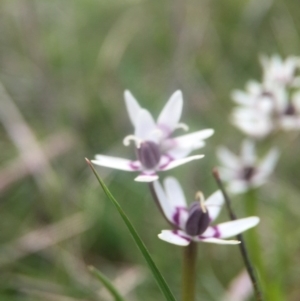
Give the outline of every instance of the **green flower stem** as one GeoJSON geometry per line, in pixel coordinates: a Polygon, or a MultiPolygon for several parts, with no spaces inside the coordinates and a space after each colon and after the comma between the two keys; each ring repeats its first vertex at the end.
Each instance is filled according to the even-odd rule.
{"type": "Polygon", "coordinates": [[[192,242],[186,247],[184,247],[183,254],[182,280],[182,301],[195,301],[196,285],[196,277],[197,255],[197,244],[196,242],[192,242]]]}
{"type": "MultiPolygon", "coordinates": [[[[246,245],[246,244],[242,235],[243,234],[239,234],[238,236],[237,234],[237,239],[241,242],[239,245],[240,251],[245,265],[251,281],[252,283],[253,288],[255,297],[257,301],[263,301],[263,297],[261,292],[259,283],[251,261],[248,252],[246,245]]],[[[220,178],[217,168],[213,169],[213,175],[219,188],[221,191],[224,197],[226,206],[229,216],[231,220],[236,220],[237,218],[233,210],[231,205],[231,201],[224,187],[223,183],[220,178]]]]}
{"type": "MultiPolygon", "coordinates": [[[[267,300],[269,300],[268,295],[270,291],[269,291],[267,283],[269,282],[266,271],[264,263],[262,256],[262,249],[260,241],[259,233],[257,231],[258,228],[249,229],[247,233],[247,237],[250,247],[251,245],[250,251],[253,262],[258,274],[259,274],[260,278],[267,300]]],[[[248,191],[245,195],[245,200],[244,200],[246,216],[259,216],[258,207],[258,201],[256,193],[253,189],[248,191]]]]}

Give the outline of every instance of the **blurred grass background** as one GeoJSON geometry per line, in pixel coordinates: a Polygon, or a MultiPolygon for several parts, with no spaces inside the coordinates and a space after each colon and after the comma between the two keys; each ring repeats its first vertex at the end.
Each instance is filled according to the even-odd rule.
{"type": "MultiPolygon", "coordinates": [[[[130,89],[142,105],[157,115],[173,91],[182,89],[185,101],[182,121],[190,125],[191,131],[206,128],[214,128],[216,132],[202,151],[207,157],[194,164],[186,165],[167,173],[177,176],[185,188],[187,198],[192,201],[196,190],[201,189],[207,196],[217,189],[210,171],[217,163],[214,155],[216,146],[223,144],[238,152],[242,135],[230,125],[228,117],[232,107],[230,93],[232,89],[241,88],[251,78],[261,79],[261,71],[258,59],[260,54],[298,55],[300,51],[300,6],[295,0],[228,0],[224,1],[194,0],[155,1],[139,0],[62,0],[0,0],[0,215],[0,300],[63,300],[108,300],[99,284],[94,282],[86,270],[86,264],[93,264],[113,280],[129,300],[164,300],[116,211],[106,199],[84,160],[100,153],[126,157],[132,155],[132,149],[123,147],[122,138],[132,132],[123,99],[123,90],[130,89]]],[[[262,152],[276,143],[284,151],[275,174],[268,185],[259,190],[262,250],[272,286],[273,301],[298,301],[300,293],[299,162],[299,140],[285,135],[274,141],[267,141],[260,145],[262,152]]],[[[127,212],[175,294],[180,297],[180,279],[181,249],[157,240],[157,234],[167,226],[154,205],[146,186],[133,182],[134,175],[99,167],[99,172],[116,198],[127,212]]],[[[199,300],[221,300],[231,281],[242,271],[243,267],[237,247],[200,244],[199,249],[199,267],[198,290],[199,300]]],[[[243,216],[243,206],[239,196],[234,204],[239,216],[243,216]]],[[[224,211],[220,220],[228,219],[224,211]]]]}

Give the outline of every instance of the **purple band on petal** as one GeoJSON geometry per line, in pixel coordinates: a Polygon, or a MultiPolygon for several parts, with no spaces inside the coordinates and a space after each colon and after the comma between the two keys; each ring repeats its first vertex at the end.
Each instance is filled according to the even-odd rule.
{"type": "Polygon", "coordinates": [[[212,238],[210,237],[216,238],[220,238],[221,236],[221,234],[217,226],[211,226],[211,227],[214,231],[213,235],[209,236],[203,236],[201,235],[197,237],[201,239],[212,238]]]}
{"type": "Polygon", "coordinates": [[[160,167],[158,168],[162,170],[165,169],[170,163],[171,162],[175,159],[173,157],[167,154],[166,154],[163,156],[167,158],[167,162],[162,165],[158,166],[160,167]]]}
{"type": "Polygon", "coordinates": [[[172,233],[180,237],[181,238],[182,238],[189,242],[192,240],[188,237],[178,233],[178,230],[173,230],[172,233]]]}
{"type": "Polygon", "coordinates": [[[182,207],[176,207],[175,210],[176,210],[172,217],[172,219],[175,225],[179,227],[180,225],[180,216],[181,210],[185,210],[186,212],[186,208],[182,207]]]}
{"type": "Polygon", "coordinates": [[[140,170],[140,167],[138,166],[136,162],[132,161],[129,163],[129,165],[132,170],[136,170],[136,171],[140,170]]]}
{"type": "Polygon", "coordinates": [[[215,233],[213,235],[214,238],[220,238],[221,234],[217,226],[212,226],[213,230],[214,228],[215,233]]]}

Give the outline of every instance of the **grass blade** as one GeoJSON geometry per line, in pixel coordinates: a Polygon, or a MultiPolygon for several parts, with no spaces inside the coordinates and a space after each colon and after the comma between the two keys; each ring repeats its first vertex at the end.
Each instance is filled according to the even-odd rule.
{"type": "Polygon", "coordinates": [[[140,237],[127,216],[119,204],[112,195],[107,187],[97,173],[90,161],[86,159],[87,162],[90,167],[95,175],[102,188],[109,199],[115,206],[121,216],[132,236],[136,244],[146,261],[157,283],[165,297],[167,301],[176,301],[176,300],[165,280],[158,269],[147,249],[140,237]]]}
{"type": "Polygon", "coordinates": [[[89,266],[88,268],[91,273],[92,274],[100,281],[111,294],[114,298],[115,301],[125,301],[111,282],[107,277],[94,267],[93,266],[89,266]]]}

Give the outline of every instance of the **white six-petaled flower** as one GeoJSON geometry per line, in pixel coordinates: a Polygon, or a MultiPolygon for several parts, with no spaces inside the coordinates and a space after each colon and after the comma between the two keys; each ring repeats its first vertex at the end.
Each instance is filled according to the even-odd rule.
{"type": "Polygon", "coordinates": [[[187,134],[177,137],[172,137],[173,132],[179,128],[188,129],[186,125],[179,122],[181,116],[183,104],[183,100],[181,91],[176,91],[170,98],[161,112],[156,123],[150,112],[140,106],[137,101],[129,91],[124,91],[125,101],[130,120],[134,127],[134,134],[126,137],[123,142],[127,146],[131,141],[135,141],[137,160],[132,160],[101,155],[96,155],[96,159],[92,160],[93,164],[128,171],[140,171],[139,175],[135,180],[137,181],[150,182],[158,179],[157,172],[171,169],[196,159],[201,159],[204,155],[187,156],[194,150],[203,147],[205,144],[203,140],[211,136],[215,132],[211,129],[207,129],[187,134]]]}
{"type": "Polygon", "coordinates": [[[191,241],[224,244],[239,244],[238,240],[226,240],[226,239],[241,233],[259,224],[259,217],[249,217],[227,222],[212,226],[210,225],[218,216],[224,202],[221,192],[217,191],[210,196],[205,202],[202,194],[198,192],[199,201],[195,202],[188,207],[184,194],[180,185],[175,178],[169,177],[164,180],[164,189],[158,181],[154,182],[154,189],[165,216],[174,227],[174,230],[164,230],[157,236],[161,239],[170,243],[182,246],[188,246],[191,241]]]}
{"type": "Polygon", "coordinates": [[[300,129],[300,78],[296,73],[300,66],[300,57],[290,57],[283,61],[277,54],[270,58],[264,57],[261,59],[263,68],[263,81],[260,83],[253,81],[249,81],[246,87],[246,91],[235,90],[232,94],[232,98],[239,105],[233,111],[231,118],[232,123],[247,135],[256,138],[263,138],[274,131],[281,130],[289,131],[300,129]]]}
{"type": "Polygon", "coordinates": [[[218,147],[217,154],[219,160],[222,165],[219,169],[220,175],[223,180],[227,182],[228,190],[232,193],[243,193],[249,190],[249,189],[258,187],[266,183],[269,177],[273,171],[278,160],[279,152],[276,148],[272,148],[265,156],[262,160],[258,160],[256,154],[254,141],[247,139],[245,139],[242,144],[240,157],[234,154],[225,147],[218,147]]]}

